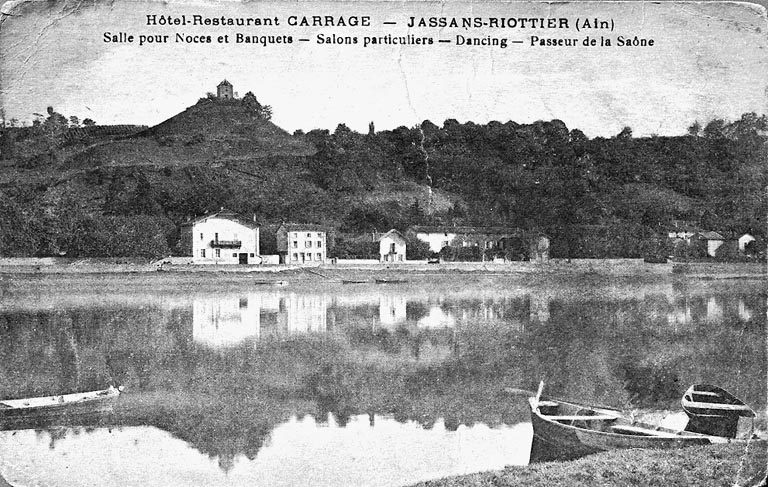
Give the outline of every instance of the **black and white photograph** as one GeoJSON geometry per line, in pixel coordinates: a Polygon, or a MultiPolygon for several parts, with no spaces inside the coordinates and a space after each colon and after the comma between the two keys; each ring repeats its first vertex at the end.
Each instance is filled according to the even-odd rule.
{"type": "Polygon", "coordinates": [[[768,27],[765,2],[600,2],[372,0],[0,0],[0,487],[63,486],[450,487],[639,486],[697,485],[739,487],[765,485],[768,468],[768,27]]]}

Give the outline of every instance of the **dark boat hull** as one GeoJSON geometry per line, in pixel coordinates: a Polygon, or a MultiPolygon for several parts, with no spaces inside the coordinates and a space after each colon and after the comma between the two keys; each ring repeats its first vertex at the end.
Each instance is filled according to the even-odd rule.
{"type": "Polygon", "coordinates": [[[686,431],[729,438],[735,438],[738,430],[739,417],[754,417],[755,413],[742,401],[720,387],[706,384],[692,385],[684,394],[681,403],[682,407],[689,419],[686,431]]]}

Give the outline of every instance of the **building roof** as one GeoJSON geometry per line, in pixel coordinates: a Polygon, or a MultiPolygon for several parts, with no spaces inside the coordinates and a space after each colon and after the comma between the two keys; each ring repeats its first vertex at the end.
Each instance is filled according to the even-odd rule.
{"type": "Polygon", "coordinates": [[[224,80],[216,86],[232,86],[232,84],[225,79],[224,80]]]}
{"type": "Polygon", "coordinates": [[[523,232],[519,228],[494,226],[492,227],[484,227],[480,226],[476,227],[470,226],[412,226],[408,230],[418,233],[441,233],[464,234],[508,234],[519,235],[523,232]]]}
{"type": "Polygon", "coordinates": [[[329,232],[328,228],[322,225],[316,224],[290,223],[283,223],[277,228],[278,233],[282,229],[283,231],[294,232],[308,231],[313,232],[329,232]]]}
{"type": "Polygon", "coordinates": [[[705,239],[710,240],[724,240],[724,237],[720,234],[716,232],[712,231],[703,231],[698,233],[705,239]]]}
{"type": "Polygon", "coordinates": [[[391,229],[391,230],[383,234],[379,237],[379,241],[383,240],[385,237],[392,236],[397,236],[401,238],[402,240],[406,240],[405,236],[400,232],[395,229],[391,229]]]}
{"type": "Polygon", "coordinates": [[[258,223],[247,219],[230,210],[222,208],[221,210],[211,213],[207,213],[181,225],[184,226],[192,226],[197,223],[202,222],[208,219],[215,218],[231,220],[249,228],[255,229],[260,227],[258,223]]]}

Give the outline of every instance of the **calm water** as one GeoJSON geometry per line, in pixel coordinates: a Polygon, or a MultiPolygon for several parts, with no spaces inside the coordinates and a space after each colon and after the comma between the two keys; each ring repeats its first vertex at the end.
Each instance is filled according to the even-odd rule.
{"type": "Polygon", "coordinates": [[[258,285],[246,277],[194,276],[55,277],[13,276],[5,278],[0,311],[0,398],[15,398],[90,390],[116,383],[126,386],[111,415],[62,426],[0,431],[0,474],[12,484],[91,485],[112,481],[121,485],[343,485],[400,486],[435,477],[527,464],[532,435],[525,396],[507,394],[504,387],[533,389],[544,379],[548,393],[654,413],[670,422],[679,421],[679,399],[689,384],[703,382],[724,386],[759,411],[758,427],[766,429],[766,294],[761,280],[693,281],[678,280],[648,284],[593,279],[571,283],[526,283],[507,277],[426,278],[399,285],[293,284],[280,288],[258,285]]]}

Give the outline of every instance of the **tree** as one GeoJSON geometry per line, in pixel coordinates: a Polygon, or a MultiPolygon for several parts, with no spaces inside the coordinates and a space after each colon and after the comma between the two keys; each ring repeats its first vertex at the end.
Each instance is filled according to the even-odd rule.
{"type": "Polygon", "coordinates": [[[631,127],[625,126],[621,131],[620,133],[616,135],[616,138],[621,139],[627,139],[632,138],[632,131],[631,127]]]}
{"type": "Polygon", "coordinates": [[[82,122],[82,125],[86,127],[95,126],[96,124],[97,123],[93,120],[89,118],[85,118],[82,122]]]}
{"type": "Polygon", "coordinates": [[[429,243],[416,238],[415,235],[409,235],[406,240],[406,260],[421,260],[429,258],[433,253],[430,248],[429,243]]]}
{"type": "Polygon", "coordinates": [[[255,95],[250,91],[245,94],[241,100],[242,105],[255,112],[258,117],[266,120],[270,120],[272,116],[272,107],[267,105],[263,105],[259,103],[255,95]]]}

